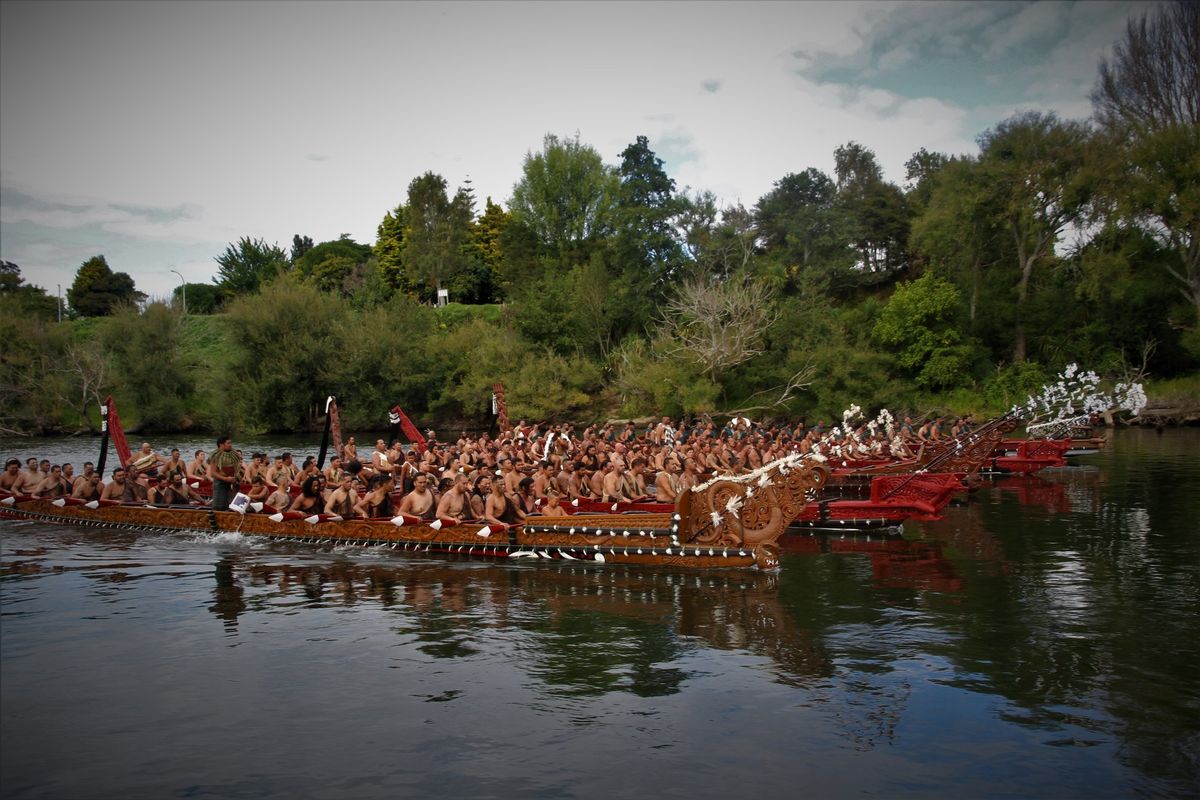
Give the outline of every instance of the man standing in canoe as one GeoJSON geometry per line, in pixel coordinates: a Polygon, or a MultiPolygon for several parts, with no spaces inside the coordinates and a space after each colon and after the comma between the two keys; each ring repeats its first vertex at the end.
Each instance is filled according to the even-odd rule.
{"type": "Polygon", "coordinates": [[[242,467],[241,457],[233,450],[230,437],[222,436],[217,441],[217,449],[209,460],[208,476],[212,482],[213,490],[212,509],[224,511],[228,509],[231,498],[238,488],[240,474],[242,467]]]}

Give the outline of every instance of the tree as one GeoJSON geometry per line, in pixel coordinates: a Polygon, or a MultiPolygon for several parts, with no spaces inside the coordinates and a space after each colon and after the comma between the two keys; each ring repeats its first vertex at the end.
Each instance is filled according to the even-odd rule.
{"type": "Polygon", "coordinates": [[[936,172],[919,180],[929,193],[912,225],[911,240],[915,253],[942,275],[948,277],[966,293],[969,322],[975,322],[985,286],[984,275],[1006,254],[1001,239],[1004,234],[1002,221],[984,171],[975,158],[963,158],[949,161],[936,172]]]}
{"type": "Polygon", "coordinates": [[[474,200],[468,188],[461,186],[452,199],[447,193],[447,184],[444,178],[430,171],[412,181],[408,188],[408,202],[406,208],[406,227],[401,255],[409,280],[425,287],[425,294],[430,298],[468,268],[467,246],[474,214],[474,200]]]}
{"type": "Polygon", "coordinates": [[[789,173],[774,184],[772,191],[762,197],[754,209],[754,219],[768,255],[781,264],[792,279],[802,270],[818,264],[827,267],[840,266],[846,262],[847,249],[843,237],[839,235],[839,220],[835,204],[837,189],[834,181],[818,169],[809,168],[800,174],[789,173]]]}
{"type": "MultiPolygon", "coordinates": [[[[680,206],[674,194],[676,184],[665,172],[662,161],[649,147],[647,136],[640,136],[622,152],[617,174],[620,180],[614,217],[614,229],[602,263],[610,272],[603,279],[586,281],[593,287],[605,283],[612,287],[601,297],[605,305],[603,315],[609,320],[609,329],[593,341],[608,341],[601,348],[602,353],[607,352],[612,340],[643,327],[679,275],[685,259],[673,223],[680,206]]],[[[598,263],[594,252],[585,271],[598,263]]],[[[592,270],[593,278],[602,278],[592,270]]]]}
{"type": "Polygon", "coordinates": [[[18,265],[8,261],[0,261],[0,296],[11,298],[20,308],[47,318],[55,318],[58,308],[58,299],[49,295],[40,287],[25,284],[18,265]]]}
{"type": "Polygon", "coordinates": [[[1137,133],[1143,134],[1175,126],[1200,126],[1200,4],[1192,0],[1177,0],[1144,12],[1140,18],[1128,20],[1125,36],[1115,47],[1112,61],[1105,59],[1100,63],[1098,83],[1091,96],[1098,120],[1108,128],[1128,128],[1137,133]]]}
{"type": "Polygon", "coordinates": [[[219,266],[215,282],[227,296],[254,293],[264,283],[287,271],[290,263],[287,254],[281,248],[262,239],[243,237],[236,243],[228,245],[225,251],[215,259],[219,266]]]}
{"type": "Polygon", "coordinates": [[[212,284],[188,283],[184,285],[173,290],[172,298],[181,298],[186,293],[187,305],[188,314],[215,314],[224,301],[224,296],[220,287],[212,284]]]}
{"type": "Polygon", "coordinates": [[[929,201],[933,182],[937,175],[954,159],[941,153],[931,152],[922,147],[905,163],[906,195],[911,203],[923,208],[929,201]]]}
{"type": "Polygon", "coordinates": [[[504,233],[511,220],[511,215],[489,197],[485,201],[485,211],[475,221],[471,230],[471,238],[477,258],[488,276],[488,284],[491,288],[493,299],[498,290],[504,257],[503,240],[504,233]]]}
{"type": "Polygon", "coordinates": [[[1129,21],[1123,40],[1116,45],[1113,60],[1101,62],[1099,81],[1092,97],[1097,119],[1105,128],[1115,158],[1102,187],[1110,218],[1118,218],[1153,237],[1171,257],[1162,264],[1180,292],[1187,299],[1200,323],[1200,2],[1172,2],[1145,13],[1138,19],[1129,21]]]}
{"type": "Polygon", "coordinates": [[[515,185],[509,208],[517,222],[528,227],[545,250],[561,260],[573,256],[578,259],[587,245],[594,243],[612,231],[619,190],[619,180],[615,171],[604,165],[598,151],[580,142],[578,134],[573,138],[561,139],[552,134],[546,134],[541,153],[528,153],[525,158],[521,177],[515,185]]]}
{"type": "Polygon", "coordinates": [[[322,291],[350,294],[348,284],[353,283],[357,275],[364,270],[366,264],[373,254],[372,247],[355,242],[348,234],[341,234],[338,239],[320,243],[312,247],[295,262],[293,268],[296,274],[322,291]]]}
{"type": "Polygon", "coordinates": [[[838,187],[837,206],[844,218],[847,236],[859,254],[858,268],[868,273],[890,273],[906,266],[910,214],[902,191],[896,186],[883,180],[882,171],[873,152],[854,141],[835,149],[835,169],[838,187]]]}
{"type": "Polygon", "coordinates": [[[101,338],[106,348],[112,355],[114,372],[121,376],[117,398],[129,400],[137,412],[140,424],[160,430],[176,430],[187,426],[189,413],[194,407],[195,384],[192,371],[184,361],[181,349],[182,317],[177,308],[162,302],[153,302],[142,311],[128,307],[109,319],[101,331],[101,338]]]}
{"type": "Polygon", "coordinates": [[[985,172],[985,180],[998,206],[998,216],[1015,249],[1019,277],[1016,287],[1016,322],[1014,334],[1013,361],[1020,363],[1026,359],[1026,331],[1023,312],[1030,295],[1031,280],[1035,266],[1052,255],[1059,236],[1064,229],[1082,219],[1092,195],[1095,177],[1086,170],[1090,147],[1088,128],[1082,123],[1058,120],[1057,115],[1029,112],[1008,119],[980,136],[980,163],[985,172]]]}
{"type": "Polygon", "coordinates": [[[315,246],[310,236],[294,235],[291,251],[291,260],[293,264],[296,262],[315,246]]]}
{"type": "Polygon", "coordinates": [[[713,382],[717,383],[725,371],[761,353],[766,330],[777,318],[771,291],[763,284],[745,280],[722,281],[693,279],[680,286],[676,295],[665,305],[661,332],[672,341],[671,351],[687,354],[698,362],[713,382]]]}
{"type": "Polygon", "coordinates": [[[136,290],[133,279],[125,272],[114,273],[107,263],[104,255],[98,255],[84,262],[79,269],[72,285],[68,290],[68,300],[75,311],[84,317],[109,316],[119,305],[140,302],[146,298],[145,294],[136,290]]]}
{"type": "Polygon", "coordinates": [[[403,256],[407,224],[407,211],[402,203],[392,211],[386,213],[377,230],[377,239],[374,250],[380,271],[390,288],[404,292],[411,291],[412,285],[404,263],[403,256]]]}
{"type": "Polygon", "coordinates": [[[915,377],[918,384],[931,389],[940,389],[958,385],[967,377],[974,350],[961,334],[958,318],[961,312],[961,296],[953,285],[929,272],[915,281],[901,282],[880,315],[872,333],[875,338],[898,353],[897,364],[915,377]]]}

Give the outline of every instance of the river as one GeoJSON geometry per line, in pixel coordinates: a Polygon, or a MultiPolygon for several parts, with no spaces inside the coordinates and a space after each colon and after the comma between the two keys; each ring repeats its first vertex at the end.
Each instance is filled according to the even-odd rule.
{"type": "MultiPolygon", "coordinates": [[[[940,521],[907,524],[902,538],[788,536],[779,572],[691,572],[565,564],[463,561],[351,548],[330,551],[235,536],[154,535],[0,520],[0,794],[5,798],[751,797],[1200,797],[1200,430],[1114,431],[1110,448],[1039,476],[995,480],[949,507],[940,521]]],[[[4,455],[94,461],[95,440],[2,440],[4,455]]],[[[290,442],[243,443],[276,451],[290,442]]],[[[178,442],[185,453],[211,443],[178,442]]]]}

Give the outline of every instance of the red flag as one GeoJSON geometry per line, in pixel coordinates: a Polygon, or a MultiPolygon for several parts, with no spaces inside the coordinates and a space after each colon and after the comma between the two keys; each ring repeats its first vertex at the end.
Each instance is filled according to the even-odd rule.
{"type": "Polygon", "coordinates": [[[406,436],[414,445],[418,451],[422,453],[429,447],[424,437],[398,405],[392,408],[392,413],[398,416],[401,428],[406,436]]]}
{"type": "Polygon", "coordinates": [[[107,408],[107,422],[110,438],[118,455],[122,468],[127,469],[131,458],[131,451],[129,447],[122,427],[121,427],[115,403],[111,395],[106,398],[105,404],[107,408]]]}

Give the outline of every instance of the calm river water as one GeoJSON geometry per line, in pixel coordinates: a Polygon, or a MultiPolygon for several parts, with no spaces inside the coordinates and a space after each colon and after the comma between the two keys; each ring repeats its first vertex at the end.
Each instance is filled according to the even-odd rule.
{"type": "MultiPolygon", "coordinates": [[[[547,564],[501,564],[414,557],[361,549],[326,551],[239,537],[189,538],[0,521],[0,794],[6,798],[777,797],[1175,797],[1200,795],[1200,431],[1115,431],[1111,447],[1066,469],[998,481],[949,508],[940,522],[907,524],[903,539],[792,538],[778,574],[689,572],[547,564]]],[[[94,440],[0,440],[2,454],[93,461],[94,440]]]]}

